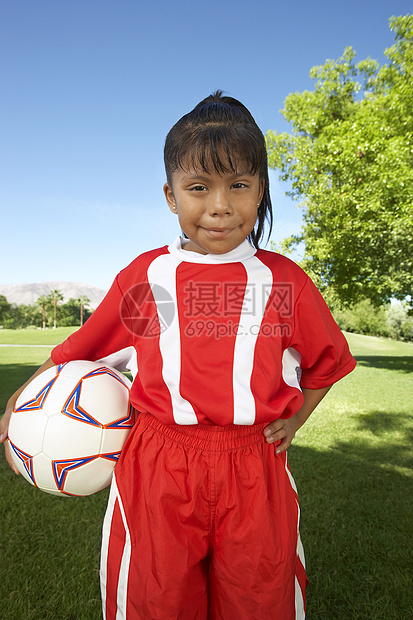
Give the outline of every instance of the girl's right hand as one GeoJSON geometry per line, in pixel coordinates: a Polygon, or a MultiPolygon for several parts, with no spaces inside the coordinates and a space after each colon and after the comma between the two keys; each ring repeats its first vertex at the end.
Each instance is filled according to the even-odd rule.
{"type": "Polygon", "coordinates": [[[10,419],[13,409],[13,405],[11,405],[9,400],[9,402],[4,415],[0,420],[0,443],[4,444],[6,460],[9,465],[14,472],[19,476],[20,473],[13,461],[11,457],[10,448],[8,444],[8,431],[10,419]]]}

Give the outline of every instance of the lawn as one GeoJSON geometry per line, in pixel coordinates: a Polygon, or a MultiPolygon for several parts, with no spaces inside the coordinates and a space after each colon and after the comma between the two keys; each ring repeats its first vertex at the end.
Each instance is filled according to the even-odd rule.
{"type": "MultiPolygon", "coordinates": [[[[290,463],[300,493],[302,514],[302,536],[305,548],[310,585],[308,589],[308,620],[409,620],[413,612],[411,510],[413,494],[412,459],[413,416],[411,407],[413,388],[413,345],[370,337],[347,334],[351,349],[358,360],[357,370],[334,387],[307,423],[299,432],[289,452],[290,463]]],[[[98,577],[100,531],[108,490],[87,498],[58,498],[41,493],[13,474],[0,458],[0,595],[3,620],[96,620],[101,617],[98,577]]],[[[11,344],[14,335],[18,344],[52,345],[47,347],[0,347],[0,405],[4,406],[9,393],[21,384],[48,355],[51,346],[67,335],[59,330],[10,332],[1,330],[0,343],[11,344]]]]}
{"type": "Polygon", "coordinates": [[[34,345],[55,345],[60,343],[72,333],[78,329],[77,327],[57,327],[56,329],[48,328],[44,330],[40,329],[20,329],[22,330],[4,329],[0,329],[0,344],[11,344],[34,345]]]}

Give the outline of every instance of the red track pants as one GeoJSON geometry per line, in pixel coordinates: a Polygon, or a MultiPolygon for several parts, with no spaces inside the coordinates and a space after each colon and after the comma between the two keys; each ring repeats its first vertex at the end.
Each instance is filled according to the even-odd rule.
{"type": "Polygon", "coordinates": [[[287,620],[304,619],[306,575],[298,528],[299,508],[295,486],[284,455],[276,455],[274,445],[266,443],[262,433],[264,426],[166,426],[149,414],[140,414],[116,467],[103,529],[101,580],[104,619],[109,620],[287,620]]]}

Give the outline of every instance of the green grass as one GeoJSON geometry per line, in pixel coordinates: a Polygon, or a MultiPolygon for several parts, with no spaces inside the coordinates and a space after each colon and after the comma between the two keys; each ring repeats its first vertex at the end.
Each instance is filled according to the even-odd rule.
{"type": "MultiPolygon", "coordinates": [[[[308,620],[407,620],[412,617],[412,576],[411,507],[413,494],[412,465],[413,418],[411,405],[413,389],[413,345],[364,336],[347,334],[350,346],[359,363],[355,371],[335,386],[298,434],[289,452],[290,463],[300,494],[302,514],[302,536],[305,548],[310,585],[308,589],[308,620]]],[[[98,576],[100,533],[108,490],[87,498],[57,498],[41,493],[13,474],[0,458],[0,581],[1,619],[6,620],[96,620],[101,617],[98,576]]],[[[0,405],[4,406],[7,396],[24,381],[49,354],[49,348],[0,347],[0,405]]],[[[45,344],[52,345],[53,329],[46,332],[14,332],[20,343],[45,344]]],[[[5,333],[0,333],[0,342],[4,343],[5,333]]]]}
{"type": "MultiPolygon", "coordinates": [[[[100,532],[108,494],[107,490],[87,498],[71,498],[55,497],[40,492],[10,471],[5,461],[2,457],[0,463],[0,596],[2,600],[2,609],[0,613],[1,620],[92,620],[100,618],[100,597],[98,576],[100,541],[100,532]]],[[[0,406],[3,410],[9,395],[27,379],[49,355],[52,347],[73,332],[75,328],[59,328],[55,330],[0,330],[0,343],[38,346],[0,347],[0,406]]]]}
{"type": "Polygon", "coordinates": [[[351,350],[358,360],[357,369],[334,387],[298,434],[289,452],[290,464],[298,486],[302,512],[302,536],[305,548],[310,585],[308,589],[308,619],[345,619],[404,620],[413,617],[411,513],[413,495],[412,462],[413,415],[411,406],[413,389],[413,345],[364,336],[347,334],[351,350]]]}
{"type": "Polygon", "coordinates": [[[56,345],[60,343],[72,333],[78,329],[78,327],[59,327],[55,329],[48,328],[44,330],[38,329],[23,329],[19,330],[5,329],[0,329],[0,344],[12,344],[43,345],[56,345]]]}

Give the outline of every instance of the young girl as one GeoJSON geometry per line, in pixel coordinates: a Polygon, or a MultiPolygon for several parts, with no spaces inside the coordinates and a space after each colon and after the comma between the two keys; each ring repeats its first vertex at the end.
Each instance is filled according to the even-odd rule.
{"type": "MultiPolygon", "coordinates": [[[[172,128],[165,141],[166,199],[170,210],[177,215],[183,235],[167,246],[144,253],[119,273],[105,299],[84,326],[52,351],[51,358],[38,370],[74,359],[101,360],[135,375],[130,398],[139,415],[115,469],[103,531],[101,579],[104,618],[108,619],[199,620],[304,619],[306,578],[299,532],[299,507],[295,485],[287,464],[286,451],[294,435],[333,384],[356,366],[347,345],[322,298],[307,275],[291,261],[275,253],[258,249],[266,220],[272,221],[265,141],[251,114],[241,103],[218,92],[201,102],[172,128]]],[[[5,441],[10,411],[21,389],[10,400],[0,430],[5,441]]]]}

